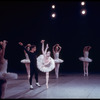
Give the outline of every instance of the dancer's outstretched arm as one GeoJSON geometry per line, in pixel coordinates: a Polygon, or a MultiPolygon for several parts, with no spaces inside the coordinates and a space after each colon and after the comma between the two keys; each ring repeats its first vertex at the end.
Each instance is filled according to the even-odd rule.
{"type": "Polygon", "coordinates": [[[22,46],[25,51],[29,54],[30,52],[24,47],[22,42],[19,42],[19,45],[22,46]]]}
{"type": "MultiPolygon", "coordinates": [[[[28,44],[24,47],[26,48],[30,48],[31,46],[31,44],[28,44]]],[[[24,53],[27,54],[25,50],[24,49],[24,53]]],[[[28,51],[29,51],[29,50],[28,49],[28,51]]]]}

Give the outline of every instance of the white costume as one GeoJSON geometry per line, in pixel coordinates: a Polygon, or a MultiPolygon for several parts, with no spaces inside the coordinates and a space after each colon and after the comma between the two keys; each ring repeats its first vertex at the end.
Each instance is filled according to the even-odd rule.
{"type": "Polygon", "coordinates": [[[25,53],[25,55],[26,59],[22,59],[21,62],[21,63],[25,64],[26,70],[27,70],[28,78],[29,80],[30,76],[30,61],[29,57],[27,53],[25,53]]]}
{"type": "Polygon", "coordinates": [[[4,62],[2,63],[0,63],[0,78],[7,79],[17,79],[18,77],[19,76],[15,73],[7,72],[7,69],[8,61],[4,59],[4,62]]]}
{"type": "Polygon", "coordinates": [[[22,59],[21,62],[22,63],[27,64],[25,63],[30,63],[30,61],[27,53],[25,53],[25,55],[26,59],[22,59]]]}
{"type": "Polygon", "coordinates": [[[59,71],[60,63],[61,63],[65,62],[63,60],[59,58],[59,52],[54,52],[54,56],[55,66],[55,70],[56,78],[60,77],[59,76],[59,71]]]}
{"type": "Polygon", "coordinates": [[[59,59],[59,52],[55,52],[57,53],[54,53],[54,59],[55,63],[62,63],[65,62],[61,59],[59,59]]]}
{"type": "Polygon", "coordinates": [[[44,62],[44,57],[41,53],[41,55],[37,57],[37,66],[40,71],[44,72],[48,72],[52,71],[55,67],[55,63],[52,57],[50,57],[50,61],[46,66],[44,62]]]}
{"type": "Polygon", "coordinates": [[[86,51],[84,53],[84,57],[79,57],[79,60],[85,62],[93,62],[91,61],[93,60],[88,57],[89,53],[90,52],[86,51]]]}

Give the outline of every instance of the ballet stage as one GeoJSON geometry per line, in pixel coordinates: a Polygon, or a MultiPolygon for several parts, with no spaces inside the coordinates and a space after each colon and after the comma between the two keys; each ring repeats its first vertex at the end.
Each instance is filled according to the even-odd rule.
{"type": "Polygon", "coordinates": [[[45,74],[43,73],[44,74],[39,74],[39,82],[41,85],[41,87],[37,87],[35,84],[34,76],[33,79],[33,85],[34,89],[32,90],[29,89],[29,83],[27,79],[27,74],[18,74],[19,76],[17,80],[9,80],[7,84],[7,88],[5,96],[6,99],[59,99],[57,98],[62,99],[77,99],[75,98],[80,99],[100,99],[100,74],[89,74],[88,78],[87,76],[84,77],[82,73],[76,73],[70,74],[72,73],[66,74],[60,74],[60,75],[59,79],[56,79],[54,74],[51,74],[50,72],[49,87],[50,88],[46,89],[45,82],[45,74]]]}

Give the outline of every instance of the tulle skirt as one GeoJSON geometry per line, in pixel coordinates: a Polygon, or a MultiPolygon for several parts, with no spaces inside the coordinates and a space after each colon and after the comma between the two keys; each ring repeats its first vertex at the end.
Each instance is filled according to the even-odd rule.
{"type": "Polygon", "coordinates": [[[88,62],[92,62],[92,59],[91,59],[87,57],[79,57],[80,62],[81,61],[88,62]]]}
{"type": "Polygon", "coordinates": [[[0,73],[0,77],[4,79],[17,79],[18,77],[19,76],[15,73],[8,72],[6,73],[0,73]]]}
{"type": "Polygon", "coordinates": [[[26,64],[24,63],[30,63],[30,60],[28,59],[22,59],[21,62],[22,63],[26,64]]]}
{"type": "Polygon", "coordinates": [[[64,60],[57,58],[59,59],[54,59],[55,63],[63,63],[64,61],[64,60]]]}
{"type": "Polygon", "coordinates": [[[51,60],[49,64],[45,65],[43,63],[44,57],[45,56],[41,55],[37,57],[37,67],[40,71],[44,72],[48,72],[52,71],[55,67],[55,63],[53,58],[50,57],[51,60]]]}

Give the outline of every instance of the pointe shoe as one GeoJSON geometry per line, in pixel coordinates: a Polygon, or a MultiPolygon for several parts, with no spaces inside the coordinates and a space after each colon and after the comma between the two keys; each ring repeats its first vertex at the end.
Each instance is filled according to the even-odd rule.
{"type": "Polygon", "coordinates": [[[36,83],[36,86],[40,87],[41,85],[38,83],[36,83]]]}

